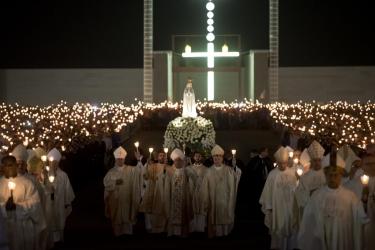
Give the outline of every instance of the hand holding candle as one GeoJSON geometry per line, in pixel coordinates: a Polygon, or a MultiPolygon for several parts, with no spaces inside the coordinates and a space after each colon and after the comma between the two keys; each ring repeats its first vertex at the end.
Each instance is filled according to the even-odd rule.
{"type": "Polygon", "coordinates": [[[16,186],[16,183],[11,180],[9,180],[8,185],[8,187],[10,191],[10,196],[7,202],[6,207],[7,210],[13,210],[15,209],[15,205],[13,201],[13,192],[16,186]]]}
{"type": "Polygon", "coordinates": [[[364,174],[364,175],[361,176],[361,182],[364,186],[368,186],[369,180],[369,176],[364,174]]]}
{"type": "MultiPolygon", "coordinates": [[[[51,175],[47,177],[49,178],[48,179],[50,183],[50,184],[54,184],[53,183],[55,179],[55,176],[51,175]]],[[[49,186],[51,187],[51,200],[54,200],[54,187],[53,185],[49,186]]]]}
{"type": "Polygon", "coordinates": [[[8,183],[8,187],[11,193],[10,197],[9,197],[7,202],[6,203],[6,210],[9,211],[14,210],[16,209],[16,205],[14,204],[13,197],[13,190],[15,189],[16,185],[16,183],[11,180],[8,183]]]}
{"type": "Polygon", "coordinates": [[[8,187],[11,192],[15,189],[16,185],[16,183],[10,180],[8,183],[8,187]]]}
{"type": "Polygon", "coordinates": [[[301,177],[303,173],[303,169],[299,168],[296,170],[297,175],[300,177],[301,177]]]}
{"type": "Polygon", "coordinates": [[[154,149],[151,147],[149,148],[150,158],[149,156],[150,160],[152,157],[152,153],[154,149]]]}
{"type": "Polygon", "coordinates": [[[44,164],[47,160],[47,156],[46,155],[42,155],[44,156],[41,156],[41,160],[43,161],[44,164]]]}
{"type": "Polygon", "coordinates": [[[294,154],[294,152],[289,152],[289,158],[293,158],[294,154]]]}
{"type": "Polygon", "coordinates": [[[53,183],[55,179],[55,176],[52,175],[48,177],[50,183],[53,183]]]}
{"type": "Polygon", "coordinates": [[[369,196],[369,185],[368,187],[369,180],[369,176],[364,174],[364,175],[361,176],[361,182],[363,186],[362,195],[362,199],[361,199],[363,203],[365,212],[367,213],[367,204],[369,196]]]}

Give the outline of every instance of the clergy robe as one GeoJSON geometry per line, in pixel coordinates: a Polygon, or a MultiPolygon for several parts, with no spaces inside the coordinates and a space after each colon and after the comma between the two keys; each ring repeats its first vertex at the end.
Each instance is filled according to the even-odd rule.
{"type": "Polygon", "coordinates": [[[375,249],[375,176],[370,176],[369,185],[369,196],[367,206],[367,214],[370,219],[369,223],[365,225],[365,250],[371,250],[375,249]]]}
{"type": "Polygon", "coordinates": [[[38,218],[36,222],[36,224],[34,228],[36,231],[34,232],[36,236],[35,249],[49,249],[53,247],[53,242],[50,242],[49,239],[48,235],[49,235],[46,218],[46,191],[44,186],[34,175],[30,175],[28,176],[24,176],[26,177],[32,181],[38,193],[40,200],[40,206],[38,209],[38,218]]]}
{"type": "Polygon", "coordinates": [[[186,167],[186,168],[177,169],[175,168],[168,172],[167,173],[165,183],[165,205],[167,217],[167,226],[168,236],[174,235],[181,236],[186,236],[193,230],[191,228],[194,216],[192,203],[196,179],[198,178],[194,171],[190,168],[186,167]]]}
{"type": "Polygon", "coordinates": [[[142,199],[140,207],[140,211],[145,213],[145,219],[146,229],[154,233],[158,233],[165,232],[167,220],[165,212],[164,197],[165,178],[166,174],[174,168],[166,164],[155,163],[147,166],[146,174],[144,175],[144,179],[147,180],[147,186],[142,199]]]}
{"type": "Polygon", "coordinates": [[[259,201],[262,207],[261,209],[265,216],[265,224],[269,229],[271,236],[271,248],[292,249],[296,247],[296,220],[297,212],[295,208],[294,194],[297,183],[295,172],[292,168],[288,168],[281,172],[277,167],[269,173],[269,174],[259,201]]]}
{"type": "Polygon", "coordinates": [[[305,208],[301,224],[298,238],[299,242],[299,248],[303,250],[314,250],[318,249],[323,250],[362,250],[362,228],[369,220],[364,211],[362,202],[356,196],[353,192],[341,186],[336,189],[332,189],[327,186],[323,186],[313,194],[305,208]]]}
{"type": "Polygon", "coordinates": [[[194,164],[187,167],[193,171],[195,176],[195,180],[192,201],[194,216],[193,222],[191,226],[192,231],[199,232],[204,232],[206,225],[206,217],[202,214],[204,214],[203,211],[200,211],[202,202],[202,197],[200,194],[201,187],[203,179],[203,178],[207,172],[208,168],[202,164],[194,164]]]}
{"type": "Polygon", "coordinates": [[[114,234],[117,236],[124,234],[133,234],[133,225],[135,225],[137,220],[137,215],[141,198],[142,174],[141,164],[134,167],[125,165],[121,167],[116,166],[109,170],[104,179],[104,184],[105,190],[104,194],[105,206],[105,213],[107,217],[111,219],[114,234]],[[116,180],[120,179],[124,182],[120,185],[116,185],[116,180]]]}
{"type": "Polygon", "coordinates": [[[213,166],[207,170],[207,172],[203,179],[200,190],[202,196],[200,199],[202,200],[201,205],[202,206],[200,210],[202,214],[207,217],[207,222],[208,236],[211,237],[228,235],[233,228],[234,224],[235,210],[238,184],[241,176],[241,171],[237,166],[235,169],[223,164],[219,167],[213,166]]]}
{"type": "Polygon", "coordinates": [[[304,208],[309,200],[313,192],[314,192],[321,187],[326,183],[325,175],[323,169],[316,171],[310,168],[307,172],[300,177],[299,183],[297,187],[295,192],[296,204],[298,208],[298,211],[299,215],[298,219],[299,221],[302,217],[304,208]]]}
{"type": "Polygon", "coordinates": [[[12,179],[17,186],[13,192],[13,198],[16,205],[16,210],[10,211],[6,211],[6,203],[11,194],[7,184],[9,180],[4,177],[0,177],[0,207],[3,218],[5,218],[6,222],[8,237],[9,249],[16,250],[35,249],[37,239],[35,234],[38,230],[37,223],[40,217],[40,209],[41,209],[39,196],[34,184],[30,180],[23,176],[18,176],[12,179]]]}
{"type": "MultiPolygon", "coordinates": [[[[375,218],[375,212],[371,210],[371,207],[375,208],[373,204],[373,200],[369,199],[367,206],[368,211],[367,213],[371,221],[365,225],[364,238],[364,249],[367,250],[375,249],[375,237],[372,235],[375,235],[375,226],[374,222],[375,218]]],[[[363,185],[360,178],[364,173],[363,169],[359,168],[355,173],[352,179],[348,180],[347,182],[343,184],[343,186],[353,192],[357,197],[360,201],[362,199],[363,185]]],[[[372,189],[371,186],[372,181],[370,181],[369,184],[369,188],[372,189]]],[[[371,197],[371,193],[370,191],[370,195],[371,197]]]]}
{"type": "Polygon", "coordinates": [[[360,168],[355,172],[354,176],[343,184],[342,185],[348,189],[355,193],[358,199],[362,199],[362,195],[363,185],[362,185],[360,177],[364,174],[364,171],[360,168]]]}
{"type": "Polygon", "coordinates": [[[7,231],[6,224],[7,224],[5,219],[1,212],[0,213],[0,250],[9,250],[8,245],[7,231]]]}
{"type": "Polygon", "coordinates": [[[49,185],[51,185],[47,180],[46,205],[46,214],[47,226],[49,230],[49,242],[55,242],[64,241],[64,231],[66,219],[70,214],[72,210],[71,204],[75,197],[73,190],[68,177],[66,173],[59,168],[57,168],[55,174],[55,179],[52,184],[53,188],[49,185]],[[52,201],[52,193],[54,198],[52,201]]]}

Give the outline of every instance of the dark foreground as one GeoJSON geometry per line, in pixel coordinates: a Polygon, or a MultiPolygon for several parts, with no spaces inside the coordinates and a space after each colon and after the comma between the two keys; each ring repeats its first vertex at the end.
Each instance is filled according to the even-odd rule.
{"type": "Polygon", "coordinates": [[[144,229],[142,216],[141,215],[133,236],[122,236],[117,238],[112,235],[111,226],[109,222],[103,215],[103,188],[99,179],[90,183],[86,183],[85,187],[76,192],[76,199],[73,205],[73,212],[68,219],[65,234],[65,242],[57,245],[54,249],[175,249],[173,248],[185,249],[268,249],[269,243],[269,237],[266,229],[263,225],[262,218],[257,205],[254,199],[248,199],[248,202],[242,202],[238,204],[237,219],[234,230],[229,236],[221,238],[207,239],[206,234],[193,234],[188,238],[167,237],[163,234],[159,235],[147,234],[144,229]]]}

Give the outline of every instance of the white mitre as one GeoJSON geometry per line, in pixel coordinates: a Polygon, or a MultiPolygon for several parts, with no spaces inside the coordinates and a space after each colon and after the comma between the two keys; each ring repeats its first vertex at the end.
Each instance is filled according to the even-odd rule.
{"type": "Polygon", "coordinates": [[[285,147],[281,146],[275,153],[274,156],[277,162],[288,162],[289,156],[289,150],[285,147]]]}
{"type": "Polygon", "coordinates": [[[211,153],[212,156],[217,155],[222,155],[222,156],[224,155],[224,151],[219,145],[216,145],[212,148],[211,153]]]}
{"type": "Polygon", "coordinates": [[[311,159],[322,159],[324,155],[325,150],[321,145],[320,143],[315,140],[310,144],[310,145],[307,150],[311,159]]]}
{"type": "Polygon", "coordinates": [[[48,152],[47,157],[49,160],[52,156],[53,160],[54,161],[60,161],[62,157],[61,153],[55,148],[54,148],[48,152]]]}
{"type": "Polygon", "coordinates": [[[35,151],[31,149],[27,149],[28,156],[27,161],[28,163],[33,157],[37,157],[37,156],[35,151]]]}
{"type": "Polygon", "coordinates": [[[44,155],[47,155],[46,151],[42,148],[40,147],[38,147],[34,149],[35,155],[36,153],[37,158],[42,159],[40,158],[44,155]]]}
{"type": "Polygon", "coordinates": [[[22,144],[20,144],[16,146],[11,153],[16,159],[18,161],[22,161],[27,162],[28,157],[28,153],[26,147],[22,144]]]}
{"type": "Polygon", "coordinates": [[[180,149],[177,148],[175,149],[171,152],[170,158],[174,161],[179,158],[179,159],[183,160],[185,159],[185,155],[184,154],[180,149]]]}
{"type": "MultiPolygon", "coordinates": [[[[345,168],[346,163],[345,162],[342,157],[338,154],[336,156],[336,166],[343,168],[345,168]]],[[[328,166],[330,166],[330,154],[327,154],[327,155],[323,157],[322,162],[322,167],[324,168],[328,166]]]]}
{"type": "Polygon", "coordinates": [[[127,151],[122,147],[121,146],[117,148],[113,153],[115,158],[118,159],[125,159],[127,155],[127,151]]]}
{"type": "Polygon", "coordinates": [[[349,172],[351,168],[354,161],[361,160],[348,145],[343,145],[345,146],[340,147],[337,153],[337,155],[340,155],[345,162],[345,168],[347,172],[349,172]]]}
{"type": "Polygon", "coordinates": [[[299,162],[303,165],[301,166],[308,167],[306,166],[310,165],[311,158],[310,158],[307,148],[305,148],[301,154],[299,162]]]}

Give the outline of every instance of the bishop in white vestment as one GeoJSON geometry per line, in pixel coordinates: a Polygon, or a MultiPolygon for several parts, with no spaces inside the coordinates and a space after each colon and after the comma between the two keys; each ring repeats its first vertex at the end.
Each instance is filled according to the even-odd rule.
{"type": "Polygon", "coordinates": [[[193,195],[195,186],[195,182],[197,177],[195,173],[191,168],[187,168],[184,153],[179,149],[174,149],[171,154],[171,158],[174,162],[173,166],[175,167],[173,171],[169,171],[166,176],[165,183],[165,198],[166,212],[168,220],[168,234],[169,236],[173,235],[186,237],[192,230],[191,226],[194,217],[192,204],[193,200],[193,195]]]}
{"type": "Polygon", "coordinates": [[[16,159],[12,156],[7,156],[2,159],[4,172],[4,176],[0,178],[0,211],[5,221],[7,230],[7,239],[10,250],[34,250],[36,246],[37,236],[35,233],[37,230],[37,224],[40,213],[40,199],[37,191],[32,181],[25,177],[17,174],[17,166],[16,159]]]}
{"type": "Polygon", "coordinates": [[[310,160],[310,166],[308,171],[302,175],[299,181],[299,184],[297,188],[295,193],[297,204],[299,210],[300,218],[302,217],[303,211],[312,194],[317,190],[324,185],[326,181],[323,169],[322,168],[322,158],[323,160],[325,150],[317,141],[313,141],[307,150],[310,160]]]}
{"type": "Polygon", "coordinates": [[[207,228],[209,237],[218,237],[227,235],[232,231],[234,224],[236,202],[238,185],[241,175],[241,170],[237,167],[233,168],[224,164],[223,163],[224,150],[220,146],[216,145],[211,151],[214,163],[207,171],[206,175],[203,178],[200,190],[201,196],[201,214],[207,218],[207,228]]]}
{"type": "Polygon", "coordinates": [[[274,155],[278,167],[272,170],[269,174],[259,201],[262,207],[262,211],[265,215],[265,225],[269,228],[269,232],[271,235],[271,249],[280,249],[284,250],[288,249],[292,249],[296,247],[296,220],[297,212],[294,208],[294,192],[297,185],[297,178],[293,168],[288,168],[288,157],[289,159],[288,150],[284,147],[280,147],[274,155]]]}
{"type": "Polygon", "coordinates": [[[148,182],[141,202],[140,208],[140,212],[143,212],[145,215],[145,222],[146,230],[152,233],[161,233],[166,231],[167,220],[165,212],[165,194],[164,196],[165,179],[167,172],[173,171],[176,168],[166,164],[166,154],[163,152],[158,152],[158,163],[147,163],[146,170],[143,176],[144,180],[148,182]]]}
{"type": "Polygon", "coordinates": [[[327,184],[315,192],[307,204],[305,208],[300,227],[299,236],[299,248],[303,250],[314,250],[318,249],[325,250],[359,250],[363,249],[363,234],[362,229],[364,224],[368,223],[369,219],[365,213],[362,202],[357,198],[355,194],[341,185],[341,177],[343,173],[343,168],[336,166],[329,166],[324,169],[327,180],[327,184]]]}
{"type": "MultiPolygon", "coordinates": [[[[117,236],[125,234],[133,234],[133,227],[137,221],[137,215],[141,198],[142,174],[141,164],[138,160],[138,166],[130,166],[123,164],[127,154],[126,150],[120,147],[114,151],[115,163],[116,165],[110,169],[104,178],[104,184],[105,190],[104,194],[105,206],[105,215],[111,220],[114,233],[117,236]]],[[[140,154],[135,155],[139,160],[140,154]]]]}
{"type": "Polygon", "coordinates": [[[57,242],[64,241],[64,232],[66,220],[72,211],[72,203],[75,197],[68,175],[64,171],[59,168],[59,163],[62,157],[61,153],[55,148],[54,148],[47,153],[47,159],[49,159],[50,169],[48,172],[48,176],[46,176],[46,187],[47,191],[46,206],[46,214],[47,224],[50,232],[49,233],[50,241],[57,242]]]}
{"type": "Polygon", "coordinates": [[[193,222],[191,226],[192,231],[197,232],[204,232],[207,225],[206,224],[206,217],[202,214],[204,214],[201,210],[200,212],[202,201],[203,203],[201,194],[200,196],[201,187],[203,179],[207,172],[208,168],[204,165],[202,163],[202,156],[199,152],[195,152],[193,157],[194,161],[195,162],[191,165],[187,167],[187,168],[192,170],[194,173],[196,177],[195,185],[194,186],[193,199],[192,203],[194,214],[194,218],[193,222]]]}

